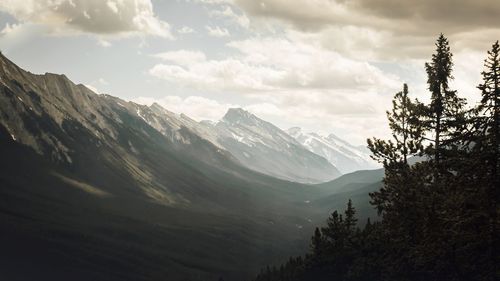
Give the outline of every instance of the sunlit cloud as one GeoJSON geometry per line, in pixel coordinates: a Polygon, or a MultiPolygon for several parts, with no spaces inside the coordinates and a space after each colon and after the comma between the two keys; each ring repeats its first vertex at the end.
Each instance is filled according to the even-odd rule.
{"type": "Polygon", "coordinates": [[[97,34],[101,36],[124,36],[140,34],[158,36],[172,39],[169,23],[158,18],[153,12],[153,6],[150,0],[109,0],[105,1],[97,0],[33,0],[19,1],[7,0],[0,2],[0,10],[5,12],[11,15],[19,21],[23,23],[29,23],[47,26],[52,34],[59,35],[72,35],[80,33],[97,34]]]}

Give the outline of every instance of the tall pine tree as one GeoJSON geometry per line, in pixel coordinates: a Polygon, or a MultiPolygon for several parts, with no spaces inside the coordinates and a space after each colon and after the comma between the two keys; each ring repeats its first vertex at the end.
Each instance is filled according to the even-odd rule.
{"type": "Polygon", "coordinates": [[[392,102],[393,106],[392,110],[386,112],[389,123],[392,133],[392,140],[382,140],[375,138],[367,140],[368,144],[368,148],[372,151],[374,159],[384,164],[385,169],[390,168],[391,165],[408,166],[408,157],[420,155],[423,149],[422,142],[422,128],[418,122],[417,117],[417,107],[418,101],[412,102],[409,96],[409,92],[407,84],[403,84],[403,91],[396,93],[392,102]]]}
{"type": "Polygon", "coordinates": [[[442,33],[437,40],[436,44],[436,50],[432,57],[431,62],[425,64],[428,80],[427,79],[428,88],[431,93],[431,100],[428,106],[421,106],[420,119],[425,121],[423,124],[427,132],[434,136],[428,139],[433,141],[433,145],[428,147],[428,154],[432,157],[436,167],[436,181],[444,169],[445,165],[442,163],[446,157],[447,151],[453,148],[456,137],[460,132],[463,122],[462,118],[464,111],[465,100],[458,97],[456,91],[450,89],[450,81],[455,78],[452,75],[453,61],[448,39],[442,33]]]}
{"type": "Polygon", "coordinates": [[[499,243],[500,223],[498,214],[500,211],[498,203],[500,200],[500,111],[500,45],[497,40],[493,45],[484,63],[485,70],[482,72],[483,82],[477,87],[481,91],[482,99],[476,109],[476,117],[475,121],[476,135],[473,152],[476,156],[479,176],[477,178],[483,178],[482,184],[477,186],[480,193],[478,197],[482,204],[480,206],[485,205],[488,219],[488,228],[486,236],[489,246],[490,259],[489,264],[498,270],[498,264],[500,264],[499,256],[498,252],[500,247],[499,243]]]}
{"type": "MultiPolygon", "coordinates": [[[[498,40],[492,47],[488,53],[488,57],[485,61],[485,66],[486,70],[482,72],[483,79],[483,83],[478,86],[481,91],[482,97],[481,102],[477,109],[480,115],[480,121],[477,126],[481,133],[482,147],[486,150],[487,154],[486,160],[488,165],[488,172],[494,187],[500,187],[500,110],[500,45],[498,40]]],[[[496,192],[490,194],[500,200],[498,188],[496,188],[496,192]]]]}

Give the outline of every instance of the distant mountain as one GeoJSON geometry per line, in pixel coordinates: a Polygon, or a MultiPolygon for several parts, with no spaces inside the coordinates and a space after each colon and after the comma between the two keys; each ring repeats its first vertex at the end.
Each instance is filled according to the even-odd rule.
{"type": "Polygon", "coordinates": [[[344,173],[350,173],[359,170],[375,169],[381,167],[375,161],[370,158],[370,153],[366,147],[354,146],[346,141],[341,139],[333,134],[327,136],[323,136],[316,133],[304,133],[298,126],[287,130],[288,134],[293,137],[306,148],[312,152],[325,158],[341,172],[344,173]]]}
{"type": "Polygon", "coordinates": [[[330,212],[335,210],[336,206],[343,204],[350,199],[352,200],[357,210],[357,215],[360,217],[358,222],[362,227],[366,223],[366,219],[369,217],[373,220],[378,218],[376,210],[370,203],[370,198],[369,194],[378,190],[383,186],[384,169],[377,169],[373,170],[362,170],[343,175],[335,180],[329,182],[318,184],[313,187],[320,189],[322,196],[310,202],[310,205],[316,208],[323,209],[328,209],[330,212]]]}
{"type": "Polygon", "coordinates": [[[242,109],[237,108],[229,109],[225,116],[218,122],[203,121],[198,122],[183,114],[176,114],[155,103],[150,106],[139,105],[132,102],[124,102],[117,99],[117,103],[132,114],[137,116],[166,137],[178,148],[187,147],[186,152],[209,164],[217,165],[216,161],[221,155],[255,171],[286,180],[303,183],[317,183],[329,181],[341,175],[328,161],[310,152],[283,131],[270,123],[260,119],[254,115],[242,109]],[[192,142],[194,138],[205,142],[205,148],[197,147],[192,142]]]}
{"type": "MultiPolygon", "coordinates": [[[[151,106],[140,105],[107,95],[98,95],[82,85],[76,85],[64,75],[50,74],[37,75],[25,71],[0,54],[0,171],[0,271],[5,280],[165,280],[216,280],[222,276],[226,280],[246,280],[265,264],[273,264],[289,256],[301,253],[308,247],[309,237],[315,222],[324,220],[330,208],[343,208],[345,202],[324,200],[322,204],[307,204],[334,195],[321,188],[282,180],[269,176],[262,166],[256,166],[262,173],[246,168],[252,163],[243,161],[246,153],[253,157],[275,157],[273,161],[255,160],[260,165],[280,165],[295,169],[302,179],[327,179],[339,174],[325,159],[310,152],[281,130],[241,110],[231,110],[223,120],[215,124],[195,121],[184,115],[177,115],[155,104],[151,106]]],[[[283,177],[294,177],[284,173],[283,177]]]]}
{"type": "Polygon", "coordinates": [[[206,139],[216,139],[215,144],[219,145],[227,150],[245,166],[256,171],[279,178],[292,181],[304,183],[316,183],[329,181],[341,175],[339,171],[324,158],[311,152],[289,135],[274,125],[259,118],[249,112],[239,108],[233,108],[228,110],[222,120],[214,124],[203,123],[210,129],[217,135],[210,135],[206,139]]]}

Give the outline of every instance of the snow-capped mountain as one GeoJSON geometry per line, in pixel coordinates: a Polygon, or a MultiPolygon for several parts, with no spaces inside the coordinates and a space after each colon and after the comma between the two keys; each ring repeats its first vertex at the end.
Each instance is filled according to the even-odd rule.
{"type": "Polygon", "coordinates": [[[358,170],[363,170],[380,168],[378,164],[370,157],[370,153],[366,148],[352,145],[346,141],[341,139],[333,134],[325,136],[315,133],[304,133],[298,126],[287,130],[288,134],[294,138],[305,147],[312,152],[325,158],[343,173],[349,173],[358,170]]]}
{"type": "MultiPolygon", "coordinates": [[[[311,152],[288,134],[272,124],[263,120],[240,108],[229,109],[225,116],[218,122],[204,121],[198,122],[183,114],[178,114],[171,112],[157,104],[146,106],[129,102],[121,105],[132,114],[136,115],[165,136],[178,146],[192,147],[187,153],[197,151],[192,146],[193,139],[204,140],[218,148],[219,153],[225,155],[225,157],[234,158],[244,166],[253,170],[276,177],[292,181],[304,183],[317,183],[331,180],[339,176],[340,172],[330,163],[325,159],[311,152]]],[[[209,163],[217,155],[205,156],[198,153],[197,157],[202,157],[204,161],[209,163]]]]}
{"type": "Polygon", "coordinates": [[[311,152],[303,146],[292,137],[277,127],[270,123],[260,119],[254,115],[242,109],[236,108],[228,110],[223,119],[214,124],[207,122],[199,123],[213,129],[211,131],[217,133],[215,144],[221,146],[228,151],[245,166],[254,170],[270,175],[287,180],[305,183],[315,183],[328,181],[340,176],[340,172],[330,163],[326,159],[311,152]]]}

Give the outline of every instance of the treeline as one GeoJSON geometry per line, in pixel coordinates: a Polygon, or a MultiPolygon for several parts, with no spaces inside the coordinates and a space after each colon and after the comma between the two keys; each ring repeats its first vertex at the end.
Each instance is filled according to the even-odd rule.
{"type": "Polygon", "coordinates": [[[393,139],[383,140],[374,138],[367,141],[374,158],[384,164],[385,171],[384,184],[380,191],[370,194],[373,206],[378,210],[381,220],[374,223],[368,221],[362,230],[358,227],[355,209],[350,201],[342,214],[336,211],[329,217],[325,227],[317,228],[312,238],[310,252],[303,257],[293,258],[278,268],[265,268],[254,281],[351,280],[500,280],[499,238],[500,210],[498,204],[500,196],[500,47],[497,41],[488,52],[482,73],[483,81],[477,88],[482,100],[477,105],[469,106],[451,86],[453,62],[448,40],[441,34],[436,43],[436,50],[430,62],[425,64],[431,101],[426,103],[410,98],[408,86],[394,96],[392,110],[387,112],[393,139]],[[412,158],[422,160],[417,163],[410,163],[412,158]]]}

